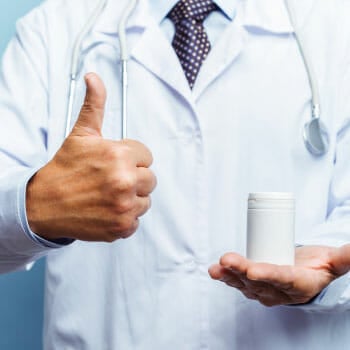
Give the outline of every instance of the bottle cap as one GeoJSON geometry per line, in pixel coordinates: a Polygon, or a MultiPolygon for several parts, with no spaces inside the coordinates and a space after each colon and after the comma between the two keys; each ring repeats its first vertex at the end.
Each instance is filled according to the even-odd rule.
{"type": "Polygon", "coordinates": [[[249,196],[249,200],[294,200],[294,194],[290,192],[257,192],[255,193],[250,193],[249,196]]]}
{"type": "Polygon", "coordinates": [[[248,209],[289,209],[294,210],[295,206],[295,197],[293,193],[285,192],[259,192],[255,193],[250,193],[248,200],[248,209]]]}

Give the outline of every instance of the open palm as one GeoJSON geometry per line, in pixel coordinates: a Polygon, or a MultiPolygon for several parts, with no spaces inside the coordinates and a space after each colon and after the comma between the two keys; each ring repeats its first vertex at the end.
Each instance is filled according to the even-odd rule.
{"type": "Polygon", "coordinates": [[[284,305],[293,304],[300,304],[308,302],[332,281],[350,270],[350,243],[339,248],[335,248],[322,246],[305,246],[296,249],[296,262],[294,266],[284,266],[262,263],[255,263],[235,253],[228,253],[221,258],[219,263],[210,267],[209,274],[213,279],[222,281],[228,285],[241,291],[247,298],[256,300],[266,306],[284,305]]]}

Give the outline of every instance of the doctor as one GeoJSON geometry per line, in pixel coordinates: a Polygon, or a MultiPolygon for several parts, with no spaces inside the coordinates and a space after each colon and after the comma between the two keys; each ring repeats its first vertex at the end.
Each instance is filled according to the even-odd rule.
{"type": "Polygon", "coordinates": [[[18,23],[17,32],[4,57],[0,87],[0,165],[0,271],[6,272],[27,268],[39,257],[47,255],[44,349],[220,349],[298,350],[307,349],[346,349],[350,341],[350,303],[349,270],[350,208],[350,119],[349,92],[350,4],[345,1],[310,0],[294,1],[298,28],[301,28],[318,82],[323,120],[329,135],[329,151],[318,158],[307,150],[302,139],[303,127],[311,118],[311,90],[305,67],[284,1],[275,0],[209,1],[180,3],[180,7],[211,8],[198,23],[187,22],[187,33],[197,45],[195,58],[188,59],[189,48],[184,49],[183,35],[173,10],[178,1],[139,1],[127,24],[127,40],[130,52],[128,140],[118,141],[122,132],[118,24],[127,1],[110,1],[82,43],[71,132],[65,140],[65,120],[72,49],[76,38],[96,7],[96,0],[49,0],[18,23]],[[253,263],[245,259],[246,203],[248,193],[259,191],[292,191],[297,197],[296,241],[303,247],[297,249],[297,267],[283,267],[253,263]],[[219,264],[210,267],[210,276],[224,283],[215,283],[208,275],[208,267],[222,256],[219,264]]]}

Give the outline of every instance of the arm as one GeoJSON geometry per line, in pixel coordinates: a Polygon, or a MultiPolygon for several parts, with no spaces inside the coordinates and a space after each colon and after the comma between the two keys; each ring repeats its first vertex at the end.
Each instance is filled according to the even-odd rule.
{"type": "MultiPolygon", "coordinates": [[[[24,202],[26,184],[36,170],[46,162],[46,135],[48,115],[47,106],[47,82],[44,74],[47,63],[44,46],[45,44],[43,36],[32,28],[26,28],[21,20],[17,26],[17,33],[15,37],[10,43],[3,59],[0,80],[0,118],[2,127],[0,129],[0,264],[0,272],[5,272],[25,267],[29,263],[44,255],[50,250],[60,246],[48,243],[48,247],[33,240],[25,226],[25,217],[22,206],[24,202]],[[35,51],[35,55],[30,54],[35,51]]],[[[37,14],[29,18],[29,22],[37,21],[39,25],[44,26],[43,21],[37,14]]]]}
{"type": "Polygon", "coordinates": [[[350,271],[350,207],[350,136],[349,121],[339,128],[337,144],[337,150],[332,181],[329,193],[329,212],[323,223],[314,226],[310,235],[304,235],[308,237],[297,241],[304,247],[296,248],[296,266],[280,266],[265,264],[257,264],[234,253],[228,254],[221,258],[220,263],[211,267],[209,271],[211,277],[239,290],[249,298],[254,299],[267,306],[284,305],[292,305],[305,310],[321,312],[336,312],[350,309],[350,274],[346,272],[350,271]]]}
{"type": "MultiPolygon", "coordinates": [[[[335,79],[338,85],[333,89],[338,92],[333,97],[332,103],[338,108],[333,108],[332,133],[332,141],[335,145],[332,176],[329,190],[327,215],[306,232],[298,232],[298,244],[304,246],[296,249],[296,266],[280,266],[265,264],[257,264],[234,253],[229,253],[222,257],[219,263],[212,266],[209,270],[211,277],[239,290],[248,298],[258,301],[267,306],[284,305],[294,305],[291,307],[316,312],[338,312],[350,309],[350,244],[350,101],[349,97],[350,85],[349,44],[345,39],[341,46],[346,45],[335,53],[335,57],[340,57],[341,61],[337,67],[344,67],[337,70],[332,70],[333,74],[339,74],[335,79]]],[[[347,26],[343,26],[342,30],[338,37],[343,37],[347,26]]]]}
{"type": "Polygon", "coordinates": [[[350,134],[349,125],[345,124],[339,128],[336,159],[334,163],[333,180],[330,187],[329,204],[329,214],[323,223],[314,226],[310,235],[304,235],[308,237],[297,241],[303,246],[296,249],[296,266],[281,266],[266,264],[258,264],[248,260],[234,253],[227,254],[221,258],[220,263],[212,266],[209,271],[211,277],[239,290],[248,298],[256,300],[267,306],[288,305],[310,311],[333,312],[350,309],[350,274],[346,272],[350,270],[350,204],[349,200],[350,196],[350,134]]]}
{"type": "MultiPolygon", "coordinates": [[[[103,139],[101,134],[106,96],[106,92],[102,82],[94,73],[86,77],[87,89],[86,98],[77,122],[71,134],[51,160],[47,161],[47,122],[49,118],[48,108],[47,67],[45,40],[41,33],[44,27],[38,32],[30,28],[19,26],[17,37],[12,42],[4,58],[2,78],[0,82],[0,116],[2,124],[7,126],[0,129],[0,273],[22,268],[54,249],[62,247],[62,239],[111,242],[120,238],[126,238],[136,231],[138,224],[138,218],[146,212],[150,206],[149,195],[155,186],[156,181],[152,172],[148,169],[152,162],[152,157],[148,149],[140,143],[129,140],[118,142],[103,139]]],[[[40,24],[40,18],[34,21],[40,24]]]]}

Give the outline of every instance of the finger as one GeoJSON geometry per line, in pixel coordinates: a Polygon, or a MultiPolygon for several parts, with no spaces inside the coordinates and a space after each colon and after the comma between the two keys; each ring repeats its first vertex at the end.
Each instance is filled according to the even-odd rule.
{"type": "Polygon", "coordinates": [[[82,136],[87,136],[92,135],[97,136],[101,136],[101,132],[103,121],[104,115],[104,111],[106,99],[106,90],[104,85],[101,79],[94,73],[90,73],[85,76],[86,90],[86,94],[85,99],[78,118],[72,132],[73,135],[82,136]]]}
{"type": "Polygon", "coordinates": [[[248,280],[255,281],[260,281],[268,283],[273,285],[278,288],[288,289],[293,286],[294,276],[292,272],[292,268],[288,266],[282,266],[270,264],[260,263],[256,263],[252,262],[245,258],[235,253],[228,253],[221,258],[220,264],[233,271],[240,274],[245,275],[248,280]]]}
{"type": "Polygon", "coordinates": [[[221,281],[225,283],[229,286],[233,287],[240,290],[246,289],[246,285],[244,279],[243,279],[238,275],[228,272],[226,272],[225,277],[221,278],[221,281]]]}
{"type": "Polygon", "coordinates": [[[245,286],[241,279],[240,275],[227,269],[227,268],[222,267],[220,264],[216,264],[211,266],[208,271],[212,279],[221,281],[232,287],[238,288],[239,289],[245,286]]]}
{"type": "Polygon", "coordinates": [[[156,178],[152,171],[147,168],[141,167],[140,166],[137,170],[137,186],[136,191],[137,195],[141,197],[145,197],[149,195],[155,189],[157,182],[156,178]]]}
{"type": "Polygon", "coordinates": [[[137,230],[139,226],[139,220],[138,218],[134,220],[133,224],[129,229],[125,231],[120,234],[120,237],[124,239],[128,238],[137,231],[137,230]]]}
{"type": "Polygon", "coordinates": [[[247,270],[251,263],[249,260],[236,253],[228,253],[223,256],[222,256],[220,260],[220,264],[221,266],[231,270],[232,271],[237,272],[241,274],[246,274],[247,270]]]}
{"type": "Polygon", "coordinates": [[[331,263],[331,269],[334,274],[338,276],[342,275],[346,273],[350,270],[350,244],[347,244],[339,248],[334,248],[336,249],[332,250],[330,259],[331,263]]]}
{"type": "Polygon", "coordinates": [[[257,281],[249,280],[247,277],[244,281],[244,285],[249,289],[254,291],[255,294],[265,294],[270,292],[274,287],[267,283],[262,281],[257,281]]]}
{"type": "Polygon", "coordinates": [[[144,215],[151,207],[151,198],[149,197],[138,197],[137,200],[137,207],[135,216],[138,217],[140,217],[144,215]]]}
{"type": "Polygon", "coordinates": [[[295,272],[293,267],[289,266],[282,266],[270,264],[261,263],[257,263],[250,266],[247,271],[247,278],[252,281],[258,281],[267,283],[276,287],[284,290],[289,289],[293,286],[295,279],[295,272]]]}
{"type": "Polygon", "coordinates": [[[208,270],[208,272],[211,278],[215,280],[220,280],[226,276],[226,269],[220,265],[218,264],[214,264],[216,265],[212,265],[208,270]]]}
{"type": "Polygon", "coordinates": [[[225,283],[229,286],[239,290],[242,291],[245,289],[245,285],[243,284],[241,280],[237,279],[230,279],[226,281],[224,280],[221,281],[225,283]]]}
{"type": "Polygon", "coordinates": [[[151,166],[153,162],[153,158],[152,154],[148,148],[143,144],[137,141],[128,139],[117,142],[124,145],[128,147],[130,152],[130,155],[132,158],[137,167],[143,167],[147,168],[151,166]]]}

